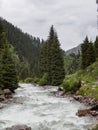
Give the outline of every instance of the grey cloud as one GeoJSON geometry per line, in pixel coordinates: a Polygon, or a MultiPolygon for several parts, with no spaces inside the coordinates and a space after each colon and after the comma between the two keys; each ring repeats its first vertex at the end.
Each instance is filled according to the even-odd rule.
{"type": "Polygon", "coordinates": [[[19,27],[24,31],[29,33],[35,36],[40,36],[38,37],[46,39],[48,35],[49,29],[52,24],[54,25],[57,31],[63,49],[68,49],[77,45],[83,41],[85,36],[88,35],[93,41],[97,33],[96,20],[97,20],[96,11],[96,4],[94,0],[85,0],[87,1],[81,0],[61,0],[63,1],[57,0],[20,0],[9,0],[11,1],[5,0],[0,0],[0,15],[19,27]]]}
{"type": "Polygon", "coordinates": [[[2,0],[0,0],[0,7],[2,7],[2,0]]]}

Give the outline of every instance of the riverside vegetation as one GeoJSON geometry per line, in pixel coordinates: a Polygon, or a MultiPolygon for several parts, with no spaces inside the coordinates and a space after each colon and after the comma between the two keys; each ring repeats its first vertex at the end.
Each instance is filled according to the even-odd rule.
{"type": "Polygon", "coordinates": [[[81,68],[73,74],[67,75],[66,76],[61,86],[63,87],[66,92],[75,93],[82,95],[87,95],[93,97],[98,98],[98,59],[97,61],[98,57],[97,53],[98,45],[98,37],[97,37],[95,42],[94,44],[90,42],[89,41],[87,37],[86,37],[83,44],[82,43],[81,50],[81,57],[80,55],[81,61],[81,68]]]}

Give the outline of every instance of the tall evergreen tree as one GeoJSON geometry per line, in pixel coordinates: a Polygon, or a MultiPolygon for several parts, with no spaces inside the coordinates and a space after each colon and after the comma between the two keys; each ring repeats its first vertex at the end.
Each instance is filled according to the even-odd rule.
{"type": "Polygon", "coordinates": [[[91,65],[94,61],[95,63],[95,51],[94,46],[92,42],[89,42],[89,46],[87,52],[87,65],[91,65]]]}
{"type": "Polygon", "coordinates": [[[62,50],[61,50],[59,41],[56,32],[55,34],[53,44],[51,46],[52,59],[51,60],[51,67],[52,81],[52,85],[60,85],[61,84],[63,79],[64,79],[65,75],[64,65],[63,54],[62,50]]]}
{"type": "Polygon", "coordinates": [[[6,38],[6,37],[5,33],[2,33],[1,48],[0,47],[1,51],[1,60],[2,66],[1,70],[2,78],[1,85],[2,83],[2,89],[11,89],[9,90],[14,91],[18,86],[17,73],[15,63],[14,57],[13,56],[14,52],[12,51],[12,47],[8,42],[6,38]]]}
{"type": "Polygon", "coordinates": [[[45,72],[46,74],[48,67],[47,69],[48,58],[47,53],[48,55],[47,46],[48,48],[47,43],[48,42],[44,42],[41,49],[40,56],[40,63],[39,68],[40,72],[40,76],[41,78],[44,74],[45,72]]]}
{"type": "Polygon", "coordinates": [[[1,21],[0,24],[0,89],[2,86],[2,48],[1,50],[2,42],[2,37],[3,27],[1,21]]]}
{"type": "Polygon", "coordinates": [[[87,50],[89,46],[89,41],[87,35],[82,45],[81,46],[82,59],[82,61],[81,65],[82,69],[84,69],[88,66],[86,61],[87,59],[87,50]]]}
{"type": "Polygon", "coordinates": [[[0,35],[1,35],[3,31],[3,27],[1,21],[0,23],[0,35]]]}
{"type": "Polygon", "coordinates": [[[47,55],[48,59],[47,62],[47,66],[48,80],[48,84],[52,84],[52,67],[51,69],[52,66],[52,62],[51,64],[54,53],[53,52],[52,46],[54,43],[55,32],[53,26],[53,24],[50,29],[49,35],[47,41],[47,55]]]}
{"type": "Polygon", "coordinates": [[[98,36],[97,36],[94,44],[95,50],[95,57],[98,58],[98,36]]]}
{"type": "Polygon", "coordinates": [[[81,66],[83,70],[84,69],[95,61],[95,54],[94,47],[92,42],[89,42],[88,37],[86,37],[83,44],[81,46],[82,60],[81,66]]]}
{"type": "Polygon", "coordinates": [[[41,65],[40,68],[41,73],[47,73],[48,75],[48,84],[51,85],[59,85],[61,84],[63,80],[65,75],[64,66],[63,55],[62,51],[60,47],[60,45],[56,32],[54,30],[53,25],[50,29],[50,31],[49,36],[47,41],[42,47],[41,51],[40,64],[41,65]]]}

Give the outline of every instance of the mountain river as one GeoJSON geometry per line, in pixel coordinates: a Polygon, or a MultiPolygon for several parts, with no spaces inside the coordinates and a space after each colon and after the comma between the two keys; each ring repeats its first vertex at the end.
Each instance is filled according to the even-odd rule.
{"type": "Polygon", "coordinates": [[[78,118],[80,117],[76,116],[76,113],[78,109],[83,107],[83,104],[81,104],[78,102],[74,101],[70,98],[68,98],[56,97],[52,92],[57,90],[57,88],[55,87],[48,87],[47,89],[29,84],[20,84],[21,87],[17,89],[15,94],[11,102],[7,104],[6,104],[4,108],[0,109],[0,130],[6,130],[4,129],[13,125],[22,124],[24,124],[29,126],[33,129],[31,130],[88,130],[88,129],[92,124],[94,121],[94,119],[90,117],[86,117],[78,118]]]}

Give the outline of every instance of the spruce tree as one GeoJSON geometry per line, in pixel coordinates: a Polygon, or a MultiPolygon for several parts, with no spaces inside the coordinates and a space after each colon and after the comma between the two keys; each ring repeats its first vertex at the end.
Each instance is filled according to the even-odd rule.
{"type": "Polygon", "coordinates": [[[52,84],[52,67],[51,69],[52,66],[52,62],[51,64],[53,56],[54,55],[52,47],[53,43],[54,45],[54,40],[55,34],[53,26],[51,26],[49,34],[47,41],[47,58],[48,56],[47,64],[47,68],[48,80],[48,84],[52,84]]]}
{"type": "Polygon", "coordinates": [[[3,27],[1,21],[0,24],[0,37],[3,31],[3,27]]]}
{"type": "Polygon", "coordinates": [[[94,44],[95,50],[95,57],[98,58],[98,36],[97,36],[94,44]]]}
{"type": "Polygon", "coordinates": [[[60,44],[56,33],[55,33],[53,45],[52,43],[51,48],[52,57],[51,62],[51,68],[52,80],[51,84],[54,85],[60,85],[61,84],[63,79],[64,79],[65,75],[64,67],[63,54],[61,53],[63,53],[60,47],[60,44]]]}
{"type": "Polygon", "coordinates": [[[63,53],[60,47],[60,45],[56,32],[54,30],[53,25],[50,29],[49,36],[46,43],[43,46],[41,50],[40,65],[40,70],[42,74],[45,73],[47,73],[48,77],[48,85],[60,85],[62,82],[65,76],[64,64],[63,57],[63,53]]]}
{"type": "Polygon", "coordinates": [[[89,46],[87,50],[87,66],[91,65],[94,61],[95,63],[95,51],[94,46],[92,42],[89,42],[89,46]]]}
{"type": "Polygon", "coordinates": [[[83,44],[81,46],[82,59],[81,57],[82,61],[81,65],[82,69],[84,69],[88,66],[92,64],[94,61],[95,63],[95,54],[94,47],[92,42],[89,42],[88,37],[86,37],[83,44]]]}
{"type": "Polygon", "coordinates": [[[47,72],[47,59],[48,61],[47,52],[48,54],[47,47],[47,42],[44,42],[41,49],[40,56],[40,63],[39,68],[40,72],[40,76],[41,78],[44,74],[45,73],[47,72]]]}
{"type": "Polygon", "coordinates": [[[2,69],[1,67],[2,73],[2,84],[1,82],[2,86],[2,89],[11,89],[9,90],[14,91],[18,86],[17,73],[16,69],[15,62],[13,55],[14,51],[13,53],[12,48],[11,46],[8,42],[6,38],[6,37],[5,33],[2,33],[1,47],[2,57],[1,62],[2,60],[2,69]]]}
{"type": "Polygon", "coordinates": [[[2,42],[2,37],[3,27],[0,21],[0,89],[2,86],[2,48],[1,50],[2,42]]]}

